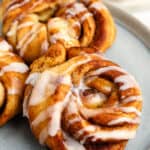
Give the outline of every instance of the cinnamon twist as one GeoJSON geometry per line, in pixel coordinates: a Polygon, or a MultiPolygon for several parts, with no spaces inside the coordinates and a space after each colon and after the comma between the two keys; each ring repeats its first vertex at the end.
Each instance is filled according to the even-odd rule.
{"type": "MultiPolygon", "coordinates": [[[[26,88],[24,104],[24,114],[28,117],[31,128],[35,136],[41,144],[46,145],[53,150],[68,150],[72,149],[85,150],[124,150],[126,144],[128,140],[134,138],[136,133],[136,130],[140,122],[142,99],[139,87],[133,76],[128,73],[118,65],[98,54],[86,54],[86,53],[73,58],[62,64],[52,68],[45,68],[41,71],[36,70],[36,72],[32,66],[32,72],[26,81],[27,86],[26,88]]],[[[33,66],[37,66],[34,63],[33,66]]]]}
{"type": "Polygon", "coordinates": [[[12,47],[4,40],[0,37],[0,126],[4,125],[4,124],[20,112],[22,108],[22,99],[25,82],[27,76],[28,70],[28,68],[24,63],[21,58],[12,53],[12,47]]]}
{"type": "Polygon", "coordinates": [[[107,48],[111,46],[115,38],[115,34],[116,32],[114,23],[111,15],[107,9],[100,0],[87,0],[89,1],[81,0],[80,1],[74,0],[68,0],[70,1],[62,0],[63,1],[55,0],[7,0],[3,0],[3,33],[16,50],[17,53],[22,57],[29,63],[38,58],[44,54],[49,50],[50,45],[58,42],[63,44],[65,48],[90,46],[94,47],[99,51],[104,52],[107,48]]]}

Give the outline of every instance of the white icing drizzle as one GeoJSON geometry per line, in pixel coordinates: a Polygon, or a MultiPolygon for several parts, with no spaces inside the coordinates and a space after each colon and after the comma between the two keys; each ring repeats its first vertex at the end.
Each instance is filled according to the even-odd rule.
{"type": "Polygon", "coordinates": [[[20,49],[20,54],[22,57],[25,51],[25,49],[36,36],[40,30],[39,31],[40,26],[41,25],[37,24],[35,25],[34,25],[32,29],[23,36],[23,38],[19,40],[17,47],[17,49],[20,49]]]}
{"type": "Polygon", "coordinates": [[[73,95],[71,95],[69,105],[68,103],[67,111],[69,115],[70,115],[78,113],[78,111],[77,106],[75,102],[76,97],[73,95]]]}
{"type": "Polygon", "coordinates": [[[79,84],[77,88],[76,87],[75,86],[74,91],[75,89],[76,88],[77,89],[76,90],[81,91],[79,90],[83,91],[87,89],[91,89],[89,87],[85,85],[84,80],[85,79],[81,79],[79,84]]]}
{"type": "Polygon", "coordinates": [[[21,81],[21,79],[16,76],[11,76],[11,81],[9,82],[11,82],[9,87],[6,87],[6,92],[10,95],[20,95],[21,94],[23,89],[22,90],[24,82],[23,84],[21,81]]]}
{"type": "Polygon", "coordinates": [[[71,8],[66,10],[66,13],[69,15],[66,17],[70,17],[75,16],[83,12],[87,11],[87,8],[81,3],[74,3],[72,7],[71,8]]]}
{"type": "MultiPolygon", "coordinates": [[[[34,90],[33,88],[32,94],[30,100],[30,105],[32,106],[36,105],[40,103],[48,96],[52,95],[55,91],[58,85],[60,84],[64,84],[69,85],[71,84],[71,80],[70,76],[62,76],[50,71],[46,71],[42,73],[41,74],[38,80],[35,85],[34,90]],[[42,82],[42,86],[41,84],[42,82]]],[[[28,81],[30,79],[29,77],[28,81]]],[[[32,79],[32,76],[31,77],[32,79]]]]}
{"type": "Polygon", "coordinates": [[[102,68],[101,68],[95,71],[91,72],[87,75],[87,77],[100,75],[109,71],[117,71],[125,73],[127,75],[122,75],[115,78],[114,82],[117,83],[123,83],[123,84],[120,88],[120,90],[126,90],[130,88],[137,87],[138,85],[136,81],[135,80],[131,75],[127,74],[127,72],[119,67],[115,66],[110,66],[102,68]]]}
{"type": "Polygon", "coordinates": [[[97,1],[93,2],[90,6],[90,8],[93,8],[97,10],[106,9],[107,9],[103,4],[101,1],[97,1]]]}
{"type": "MultiPolygon", "coordinates": [[[[77,98],[75,96],[71,95],[69,104],[68,105],[66,108],[67,110],[67,114],[70,115],[77,114],[78,112],[77,106],[75,102],[75,98],[77,98]]],[[[77,116],[73,117],[73,118],[68,120],[68,126],[72,125],[73,124],[81,121],[83,119],[79,116],[77,116]]]]}
{"type": "MultiPolygon", "coordinates": [[[[35,84],[35,86],[32,92],[32,94],[29,101],[30,101],[29,105],[33,106],[38,104],[42,102],[44,99],[46,95],[47,97],[46,92],[47,88],[48,90],[48,94],[50,95],[54,93],[57,85],[55,85],[55,83],[57,75],[52,72],[44,71],[46,72],[41,73],[40,77],[39,78],[35,84]]],[[[28,81],[30,79],[29,77],[28,81]]],[[[31,77],[32,79],[32,76],[31,77]]]]}
{"type": "Polygon", "coordinates": [[[99,92],[97,93],[86,96],[86,101],[87,101],[89,105],[95,104],[99,104],[100,105],[104,103],[107,99],[107,97],[102,93],[99,92]]]}
{"type": "Polygon", "coordinates": [[[65,76],[60,76],[60,81],[59,79],[60,83],[68,85],[72,85],[71,78],[71,76],[69,75],[63,75],[65,76]]]}
{"type": "Polygon", "coordinates": [[[43,111],[33,120],[31,124],[33,127],[37,127],[40,123],[48,118],[49,118],[49,116],[51,112],[51,107],[49,107],[49,108],[43,111]]]}
{"type": "Polygon", "coordinates": [[[70,72],[79,66],[87,63],[91,61],[91,57],[90,57],[86,55],[85,54],[86,57],[87,58],[81,61],[78,61],[78,62],[71,65],[64,73],[65,74],[69,73],[70,72]]]}
{"type": "Polygon", "coordinates": [[[88,18],[93,16],[92,13],[88,12],[89,13],[85,13],[80,19],[82,24],[82,22],[83,22],[88,18]]]}
{"type": "Polygon", "coordinates": [[[120,107],[120,109],[122,112],[129,113],[134,113],[139,116],[141,116],[141,112],[138,110],[136,109],[138,108],[133,107],[129,106],[131,107],[120,107]]]}
{"type": "Polygon", "coordinates": [[[125,95],[121,95],[121,99],[125,99],[127,97],[125,95]]]}
{"type": "Polygon", "coordinates": [[[96,131],[96,127],[91,125],[92,126],[88,125],[90,126],[87,126],[83,128],[76,132],[78,133],[76,133],[77,137],[78,137],[82,136],[85,132],[89,133],[94,132],[96,131]]]}
{"type": "Polygon", "coordinates": [[[23,56],[26,50],[26,49],[31,42],[36,38],[39,32],[41,32],[40,28],[40,24],[38,27],[38,30],[33,33],[27,40],[24,44],[21,50],[20,51],[20,56],[23,56]]]}
{"type": "Polygon", "coordinates": [[[33,10],[35,8],[37,8],[35,7],[39,5],[44,1],[42,0],[38,0],[34,2],[32,6],[31,8],[30,6],[30,10],[33,10]]]}
{"type": "Polygon", "coordinates": [[[91,109],[83,107],[81,107],[80,103],[79,106],[81,108],[79,108],[82,115],[86,118],[87,118],[87,119],[92,117],[103,113],[103,110],[99,109],[91,109]]]}
{"type": "Polygon", "coordinates": [[[66,96],[64,100],[62,102],[55,104],[57,105],[51,106],[52,111],[53,109],[52,113],[49,114],[52,116],[52,117],[49,123],[49,128],[48,132],[50,136],[54,136],[59,132],[57,131],[61,130],[61,118],[62,112],[64,108],[70,99],[70,93],[71,95],[70,91],[66,96]]]}
{"type": "MultiPolygon", "coordinates": [[[[54,121],[58,120],[57,121],[61,120],[60,117],[62,116],[60,116],[63,109],[67,103],[70,97],[70,93],[68,93],[63,101],[55,104],[55,105],[49,107],[45,110],[40,113],[32,122],[32,124],[31,122],[32,126],[36,127],[37,126],[43,121],[50,117],[51,115],[53,116],[51,121],[52,123],[50,124],[52,124],[56,127],[54,128],[58,128],[55,130],[51,129],[49,129],[56,133],[56,130],[60,127],[58,127],[59,123],[54,121]],[[57,118],[57,119],[55,118],[56,116],[57,118]],[[57,127],[55,126],[56,124],[57,126],[57,127]]],[[[53,127],[54,126],[50,127],[53,128],[53,127]]]]}
{"type": "Polygon", "coordinates": [[[120,130],[122,129],[117,129],[113,130],[111,132],[109,131],[101,131],[94,133],[89,134],[85,136],[84,137],[80,142],[83,144],[85,143],[88,138],[93,137],[92,141],[95,141],[99,139],[105,140],[108,139],[125,140],[131,139],[135,137],[136,131],[134,130],[130,130],[124,129],[120,130]]]}
{"type": "Polygon", "coordinates": [[[1,76],[6,72],[10,72],[13,71],[11,72],[25,73],[29,70],[28,69],[27,65],[23,64],[25,63],[20,63],[14,62],[16,63],[12,63],[8,65],[3,67],[0,72],[0,76],[1,76]]]}
{"type": "Polygon", "coordinates": [[[61,18],[57,17],[55,18],[50,20],[48,24],[48,28],[49,32],[57,30],[56,31],[58,32],[51,34],[49,38],[51,43],[56,43],[58,39],[59,40],[67,41],[68,44],[78,43],[79,42],[75,40],[79,38],[78,37],[76,34],[75,30],[72,28],[71,27],[67,21],[61,18]]]}
{"type": "Polygon", "coordinates": [[[0,52],[3,51],[8,51],[12,49],[12,46],[7,43],[7,42],[3,40],[1,41],[0,42],[0,52]]]}
{"type": "Polygon", "coordinates": [[[50,19],[48,22],[48,28],[51,30],[55,29],[59,29],[60,28],[60,24],[61,24],[61,28],[65,29],[65,28],[68,24],[67,23],[64,19],[59,17],[57,17],[50,19]]]}
{"type": "Polygon", "coordinates": [[[73,124],[81,121],[81,118],[79,117],[74,117],[74,118],[69,120],[69,125],[72,125],[73,124]]]}
{"type": "Polygon", "coordinates": [[[123,84],[120,88],[120,90],[126,90],[130,88],[133,88],[138,86],[134,78],[130,75],[122,75],[118,77],[113,81],[116,83],[123,83],[123,84]]]}
{"type": "Polygon", "coordinates": [[[49,44],[47,40],[44,40],[44,41],[41,46],[42,52],[44,53],[48,50],[49,46],[49,44]]]}
{"type": "Polygon", "coordinates": [[[8,38],[9,37],[12,36],[16,34],[16,28],[18,24],[18,23],[17,19],[16,21],[13,21],[9,30],[7,33],[8,38]]]}
{"type": "Polygon", "coordinates": [[[85,147],[78,142],[72,138],[66,133],[63,133],[65,139],[64,143],[67,149],[68,150],[86,150],[85,147]]]}
{"type": "MultiPolygon", "coordinates": [[[[99,58],[104,60],[110,61],[110,59],[107,58],[104,56],[105,55],[98,51],[98,52],[91,54],[91,56],[95,56],[99,58]]],[[[112,67],[116,67],[116,66],[112,66],[112,67]]],[[[122,69],[124,72],[125,70],[122,69]]],[[[108,67],[110,67],[109,65],[108,67]]],[[[121,68],[120,68],[121,69],[121,68]]]]}
{"type": "MultiPolygon", "coordinates": [[[[66,76],[61,78],[56,74],[52,72],[48,71],[42,73],[41,77],[37,83],[36,82],[35,89],[36,94],[33,90],[31,97],[32,103],[30,100],[30,105],[35,105],[40,103],[40,102],[44,100],[42,99],[45,94],[45,90],[47,83],[49,84],[51,88],[49,88],[49,90],[53,90],[47,95],[49,96],[53,94],[57,86],[57,84],[69,84],[70,86],[70,82],[71,80],[69,76],[66,76]],[[42,89],[36,89],[36,86],[37,88],[39,87],[38,84],[41,83],[42,80],[42,85],[43,85],[42,89]],[[37,93],[40,94],[38,96],[37,93]],[[34,97],[34,101],[33,99],[34,97]],[[56,83],[57,82],[59,83],[56,83]]],[[[51,106],[45,111],[45,110],[38,115],[32,123],[33,126],[37,126],[38,124],[51,116],[52,116],[50,122],[49,120],[49,125],[48,132],[50,136],[55,136],[60,129],[61,119],[61,114],[64,108],[68,102],[70,97],[71,92],[70,94],[70,92],[65,96],[64,100],[62,100],[59,102],[51,106]]]]}
{"type": "Polygon", "coordinates": [[[20,24],[17,29],[18,30],[22,29],[23,28],[29,27],[34,25],[34,23],[32,22],[27,22],[20,24]]]}
{"type": "Polygon", "coordinates": [[[58,32],[56,33],[51,36],[50,37],[50,42],[55,44],[57,41],[58,40],[70,41],[71,39],[71,37],[69,36],[67,31],[65,30],[61,30],[61,32],[58,32]]]}
{"type": "Polygon", "coordinates": [[[73,23],[72,27],[73,25],[73,27],[77,27],[81,28],[81,25],[79,21],[75,21],[77,22],[73,23]]]}
{"type": "Polygon", "coordinates": [[[139,96],[131,96],[124,99],[123,99],[122,103],[127,103],[135,101],[142,101],[142,96],[141,96],[137,95],[139,96]]]}
{"type": "Polygon", "coordinates": [[[30,1],[31,0],[24,0],[21,2],[16,4],[11,6],[12,7],[9,7],[8,11],[11,11],[20,7],[21,7],[30,1]]]}
{"type": "Polygon", "coordinates": [[[46,140],[48,136],[48,130],[46,126],[40,133],[39,137],[39,141],[41,145],[44,145],[44,143],[46,140]]]}
{"type": "Polygon", "coordinates": [[[33,87],[35,85],[37,80],[38,80],[41,73],[37,72],[33,72],[35,73],[31,73],[26,80],[25,84],[26,83],[27,84],[31,84],[33,87]]]}
{"type": "Polygon", "coordinates": [[[15,87],[11,88],[10,87],[7,91],[9,95],[13,95],[20,94],[20,89],[19,89],[15,87]]]}
{"type": "Polygon", "coordinates": [[[24,43],[28,38],[31,34],[32,33],[34,33],[37,29],[37,25],[36,25],[34,26],[33,26],[32,30],[29,31],[31,32],[27,32],[22,38],[21,40],[20,38],[18,45],[17,44],[17,49],[20,49],[23,45],[24,43]]]}
{"type": "MultiPolygon", "coordinates": [[[[80,111],[85,118],[90,118],[94,116],[102,114],[104,112],[110,112],[114,113],[111,111],[111,107],[110,109],[91,109],[83,107],[79,104],[80,105],[79,108],[80,106],[80,111]]],[[[132,106],[128,107],[120,107],[119,110],[125,113],[134,113],[138,116],[141,116],[141,112],[134,107],[130,107],[132,106]]]]}
{"type": "Polygon", "coordinates": [[[14,3],[18,1],[16,0],[12,0],[8,2],[6,6],[6,8],[7,8],[13,4],[14,3]]]}
{"type": "Polygon", "coordinates": [[[67,18],[70,18],[75,16],[83,12],[86,12],[81,16],[80,21],[82,23],[89,17],[93,16],[92,13],[88,12],[87,8],[81,3],[74,3],[72,7],[66,10],[67,18]]]}
{"type": "Polygon", "coordinates": [[[50,114],[52,117],[49,123],[48,129],[49,128],[48,134],[51,136],[55,136],[58,132],[58,131],[62,130],[60,129],[61,123],[61,114],[63,110],[62,111],[63,103],[61,102],[56,104],[53,106],[51,106],[50,110],[51,108],[51,114],[50,114]]]}
{"type": "Polygon", "coordinates": [[[125,70],[117,66],[110,66],[106,67],[100,68],[87,74],[87,77],[93,76],[97,76],[107,72],[110,71],[117,71],[125,73],[127,73],[125,70]]]}
{"type": "Polygon", "coordinates": [[[7,51],[0,51],[0,59],[3,59],[5,55],[6,56],[15,56],[15,54],[11,52],[7,51]]]}
{"type": "Polygon", "coordinates": [[[108,125],[113,126],[111,125],[116,125],[122,123],[126,123],[124,122],[134,124],[139,124],[140,123],[140,119],[138,118],[135,119],[134,117],[134,119],[132,118],[121,117],[121,118],[116,119],[109,122],[108,125]]]}
{"type": "Polygon", "coordinates": [[[80,107],[84,105],[83,104],[81,100],[80,93],[80,91],[76,88],[74,88],[73,91],[73,93],[77,94],[76,95],[76,99],[77,103],[80,107]]]}

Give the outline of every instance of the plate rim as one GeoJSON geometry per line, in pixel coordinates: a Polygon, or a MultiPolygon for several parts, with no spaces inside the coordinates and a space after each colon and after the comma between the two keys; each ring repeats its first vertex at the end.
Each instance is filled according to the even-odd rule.
{"type": "Polygon", "coordinates": [[[115,5],[109,3],[109,2],[104,1],[104,3],[110,11],[114,18],[124,27],[130,32],[134,34],[149,50],[150,48],[150,29],[146,26],[140,21],[138,19],[131,15],[127,12],[121,9],[116,6],[113,6],[115,5]]]}

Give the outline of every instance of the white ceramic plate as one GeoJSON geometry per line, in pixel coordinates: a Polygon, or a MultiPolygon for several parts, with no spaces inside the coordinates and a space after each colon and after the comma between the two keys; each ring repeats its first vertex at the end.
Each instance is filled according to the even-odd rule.
{"type": "MultiPolygon", "coordinates": [[[[117,32],[117,38],[114,44],[106,54],[110,58],[114,61],[119,63],[123,67],[134,75],[141,86],[143,93],[144,103],[142,119],[142,122],[135,139],[130,141],[126,149],[127,150],[148,150],[148,147],[150,147],[150,100],[149,102],[150,94],[150,48],[150,32],[142,25],[133,18],[127,14],[116,8],[112,6],[108,5],[108,6],[116,20],[118,34],[117,32]]],[[[40,146],[31,133],[28,124],[26,120],[21,118],[22,117],[18,117],[11,121],[5,126],[0,129],[0,150],[46,150],[46,148],[40,146]]]]}

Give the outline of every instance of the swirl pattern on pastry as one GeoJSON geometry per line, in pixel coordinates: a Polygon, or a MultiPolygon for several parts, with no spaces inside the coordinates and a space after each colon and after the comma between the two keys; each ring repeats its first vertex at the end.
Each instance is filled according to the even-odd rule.
{"type": "Polygon", "coordinates": [[[48,51],[49,45],[59,42],[63,44],[66,48],[75,47],[80,46],[78,47],[90,46],[95,47],[99,51],[104,52],[114,41],[116,32],[114,23],[112,17],[107,9],[100,0],[88,0],[88,2],[83,0],[78,1],[76,0],[70,0],[68,1],[64,0],[60,1],[56,0],[13,0],[14,1],[7,0],[3,0],[3,33],[7,38],[7,39],[14,47],[19,54],[21,56],[28,62],[30,63],[34,60],[42,55],[48,51]]]}
{"type": "Polygon", "coordinates": [[[79,150],[94,150],[96,149],[101,150],[105,149],[114,150],[118,149],[123,150],[127,141],[135,137],[136,130],[140,122],[142,99],[139,87],[133,76],[132,76],[119,66],[111,61],[98,54],[83,54],[69,60],[61,65],[58,65],[52,68],[43,69],[43,71],[34,71],[34,67],[32,68],[32,72],[26,81],[27,86],[26,88],[24,104],[24,115],[28,117],[33,133],[40,143],[46,145],[53,150],[71,150],[75,148],[79,150]]]}
{"type": "Polygon", "coordinates": [[[24,63],[21,58],[12,53],[12,47],[4,40],[0,37],[0,126],[4,125],[4,124],[12,118],[21,111],[22,105],[22,99],[24,86],[28,71],[28,68],[24,63]]]}

